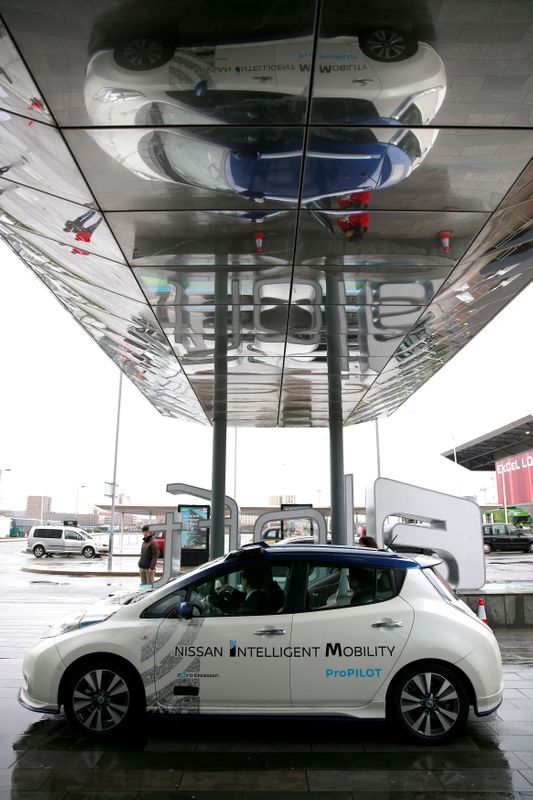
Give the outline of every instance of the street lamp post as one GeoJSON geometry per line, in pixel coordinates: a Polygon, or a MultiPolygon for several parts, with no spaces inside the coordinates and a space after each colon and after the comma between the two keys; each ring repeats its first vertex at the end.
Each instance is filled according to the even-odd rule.
{"type": "Polygon", "coordinates": [[[81,485],[77,487],[76,492],[76,497],[75,516],[77,520],[78,514],[78,510],[79,494],[79,490],[85,488],[85,485],[81,485]]]}

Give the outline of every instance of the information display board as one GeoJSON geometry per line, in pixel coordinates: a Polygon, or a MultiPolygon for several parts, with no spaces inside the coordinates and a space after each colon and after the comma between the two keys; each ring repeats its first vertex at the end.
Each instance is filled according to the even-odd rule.
{"type": "Polygon", "coordinates": [[[181,557],[183,566],[195,566],[208,560],[209,552],[209,529],[205,526],[205,522],[210,518],[211,505],[190,505],[180,504],[177,511],[181,513],[183,530],[181,536],[181,557]]]}

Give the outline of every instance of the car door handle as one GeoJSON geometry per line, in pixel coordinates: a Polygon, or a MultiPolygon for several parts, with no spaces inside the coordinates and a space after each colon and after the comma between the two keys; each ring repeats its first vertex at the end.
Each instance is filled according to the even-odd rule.
{"type": "Polygon", "coordinates": [[[281,628],[271,628],[269,629],[261,629],[255,632],[254,635],[286,635],[286,630],[281,628]]]}
{"type": "Polygon", "coordinates": [[[384,619],[384,620],[372,624],[371,627],[378,628],[396,628],[403,627],[403,622],[398,620],[384,619]]]}

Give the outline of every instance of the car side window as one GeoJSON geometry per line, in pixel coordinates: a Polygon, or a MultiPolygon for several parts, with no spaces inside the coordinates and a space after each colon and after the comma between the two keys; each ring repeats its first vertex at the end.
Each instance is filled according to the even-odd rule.
{"type": "Polygon", "coordinates": [[[187,599],[193,606],[193,616],[251,616],[280,613],[283,609],[285,600],[285,588],[288,583],[289,566],[285,564],[281,565],[250,565],[244,563],[214,578],[210,578],[191,585],[187,599]]]}
{"type": "Polygon", "coordinates": [[[145,610],[141,615],[142,618],[157,618],[178,617],[178,609],[181,602],[185,601],[187,593],[187,587],[182,587],[161,599],[145,610]]]}
{"type": "Polygon", "coordinates": [[[186,601],[193,605],[193,617],[250,616],[282,613],[284,606],[290,568],[287,564],[260,566],[253,566],[243,563],[224,572],[202,578],[163,598],[143,612],[142,617],[155,618],[178,617],[178,610],[180,603],[186,601]]]}
{"type": "Polygon", "coordinates": [[[365,605],[382,602],[391,599],[397,592],[396,584],[393,570],[371,567],[363,565],[354,565],[350,567],[343,567],[339,565],[323,563],[310,563],[308,566],[305,611],[318,611],[365,605]]]}

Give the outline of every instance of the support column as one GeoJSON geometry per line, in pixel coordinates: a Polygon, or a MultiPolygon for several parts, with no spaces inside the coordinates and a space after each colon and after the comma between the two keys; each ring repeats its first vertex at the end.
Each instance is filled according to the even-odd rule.
{"type": "Polygon", "coordinates": [[[326,258],[326,303],[325,307],[328,377],[328,389],[330,456],[331,531],[333,544],[345,544],[346,538],[343,438],[342,381],[341,374],[343,359],[347,356],[345,326],[346,328],[344,293],[341,289],[342,273],[338,275],[334,265],[328,265],[326,258]]]}
{"type": "Polygon", "coordinates": [[[227,272],[225,259],[223,265],[217,262],[223,260],[217,258],[215,262],[215,296],[214,329],[215,340],[214,353],[213,423],[212,474],[212,493],[210,543],[210,558],[216,558],[224,555],[224,537],[226,466],[227,410],[227,354],[228,332],[227,328],[228,312],[227,272]]]}

